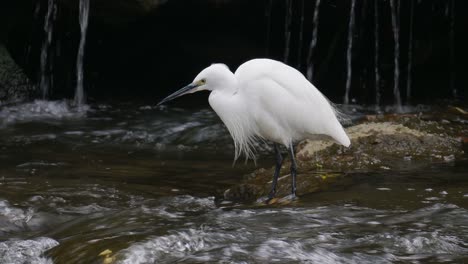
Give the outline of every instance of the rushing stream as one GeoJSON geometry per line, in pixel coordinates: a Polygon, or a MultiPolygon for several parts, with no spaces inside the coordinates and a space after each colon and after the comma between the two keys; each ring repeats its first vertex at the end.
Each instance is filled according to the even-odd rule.
{"type": "MultiPolygon", "coordinates": [[[[292,204],[272,206],[239,203],[223,200],[221,192],[255,169],[253,164],[239,162],[232,168],[233,148],[228,134],[214,113],[209,110],[188,110],[121,103],[113,104],[91,105],[86,112],[75,112],[67,102],[36,101],[32,103],[3,107],[0,111],[0,263],[104,263],[190,263],[391,263],[468,262],[468,159],[440,164],[431,164],[418,170],[348,175],[354,184],[341,188],[304,196],[292,204]],[[111,250],[105,256],[98,255],[105,250],[111,250]]],[[[267,167],[273,164],[263,148],[257,167],[267,167]]]]}

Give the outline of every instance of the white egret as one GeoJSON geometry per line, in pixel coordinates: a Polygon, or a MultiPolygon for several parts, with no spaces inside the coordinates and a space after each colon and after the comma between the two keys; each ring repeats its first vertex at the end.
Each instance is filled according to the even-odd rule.
{"type": "Polygon", "coordinates": [[[273,178],[269,199],[275,196],[278,177],[283,160],[278,144],[282,144],[288,149],[291,158],[292,198],[296,198],[296,177],[297,171],[293,144],[304,139],[328,138],[346,147],[350,145],[350,140],[336,116],[336,111],[323,94],[316,88],[297,70],[281,62],[269,59],[254,59],[243,63],[233,74],[225,64],[214,64],[204,69],[197,75],[192,83],[177,91],[162,100],[158,105],[162,104],[182,95],[204,90],[211,91],[208,102],[224,123],[232,136],[235,147],[235,160],[243,153],[248,157],[254,157],[253,143],[256,139],[273,141],[276,158],[276,166],[273,178]]]}

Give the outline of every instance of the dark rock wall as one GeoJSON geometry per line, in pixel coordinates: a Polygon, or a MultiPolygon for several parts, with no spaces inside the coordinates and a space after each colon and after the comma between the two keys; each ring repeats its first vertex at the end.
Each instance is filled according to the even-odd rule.
{"type": "MultiPolygon", "coordinates": [[[[117,0],[91,0],[91,12],[85,54],[85,87],[88,95],[96,99],[122,97],[154,98],[155,102],[170,91],[188,83],[203,68],[213,62],[224,62],[234,70],[242,62],[255,57],[269,57],[284,61],[285,47],[285,24],[287,1],[272,1],[271,13],[268,8],[270,1],[226,0],[117,0]]],[[[433,102],[437,99],[452,98],[452,90],[450,86],[450,73],[455,72],[455,83],[461,99],[465,98],[468,79],[464,73],[467,43],[465,39],[468,19],[464,14],[468,6],[467,1],[415,0],[413,70],[413,102],[433,102]],[[455,1],[455,65],[450,66],[450,6],[455,1]]],[[[314,83],[335,102],[342,102],[346,79],[346,51],[350,1],[321,1],[317,46],[313,58],[316,68],[314,83]]],[[[10,1],[0,4],[1,15],[0,40],[4,42],[17,63],[35,83],[38,79],[41,48],[43,44],[44,32],[43,27],[47,4],[47,0],[30,0],[26,1],[10,1]]],[[[76,82],[76,57],[79,39],[78,0],[56,0],[57,6],[50,60],[53,69],[52,98],[72,97],[76,82]]],[[[356,3],[356,22],[353,57],[353,79],[351,89],[351,98],[356,98],[358,103],[374,103],[374,19],[374,1],[363,0],[356,3]]],[[[378,1],[380,14],[380,45],[382,102],[389,104],[393,103],[393,39],[389,1],[378,1]]],[[[312,19],[315,1],[304,1],[304,18],[303,43],[299,42],[302,1],[292,0],[291,40],[288,63],[305,73],[307,52],[312,33],[312,19]],[[299,58],[299,46],[302,51],[299,58]]],[[[410,2],[400,0],[401,94],[405,95],[410,8],[410,2]]],[[[182,101],[188,103],[205,97],[201,95],[182,101]]]]}
{"type": "Polygon", "coordinates": [[[21,69],[13,60],[5,47],[0,43],[0,106],[6,104],[20,101],[28,99],[34,97],[34,86],[30,82],[28,78],[21,69]]]}

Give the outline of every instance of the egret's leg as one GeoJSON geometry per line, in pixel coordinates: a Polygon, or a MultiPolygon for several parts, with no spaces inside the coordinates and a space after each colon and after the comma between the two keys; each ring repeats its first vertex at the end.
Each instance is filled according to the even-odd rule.
{"type": "Polygon", "coordinates": [[[294,148],[293,144],[291,143],[289,148],[291,161],[291,166],[290,171],[291,169],[292,187],[291,194],[292,198],[295,198],[296,196],[296,184],[297,168],[297,164],[296,164],[294,148]]]}
{"type": "Polygon", "coordinates": [[[283,158],[280,152],[279,145],[276,143],[274,143],[274,147],[275,153],[276,162],[275,171],[273,176],[272,187],[270,192],[268,196],[269,199],[271,199],[275,196],[277,184],[278,179],[281,167],[283,162],[283,158]]]}

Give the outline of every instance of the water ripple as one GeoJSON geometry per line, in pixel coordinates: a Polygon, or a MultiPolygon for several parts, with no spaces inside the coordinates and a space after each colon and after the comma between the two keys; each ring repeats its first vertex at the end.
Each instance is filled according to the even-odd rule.
{"type": "MultiPolygon", "coordinates": [[[[459,213],[468,214],[456,210],[465,210],[449,204],[436,204],[416,211],[412,214],[398,211],[386,211],[354,206],[326,206],[315,208],[268,208],[236,209],[226,210],[202,206],[198,209],[206,213],[198,215],[178,215],[182,223],[176,230],[170,231],[165,235],[153,236],[136,243],[117,253],[118,263],[154,263],[180,261],[185,262],[221,262],[244,263],[259,262],[294,263],[298,262],[311,263],[390,263],[409,260],[420,261],[436,256],[440,260],[453,260],[468,253],[467,232],[455,234],[455,227],[439,225],[438,219],[450,219],[459,213]],[[429,215],[433,219],[424,230],[414,229],[412,223],[417,223],[429,215]],[[392,218],[385,215],[392,215],[396,219],[406,219],[399,222],[398,230],[394,228],[395,222],[382,220],[378,225],[374,224],[376,218],[392,218]]],[[[183,210],[187,210],[183,201],[198,201],[193,197],[180,197],[183,210]]]]}

